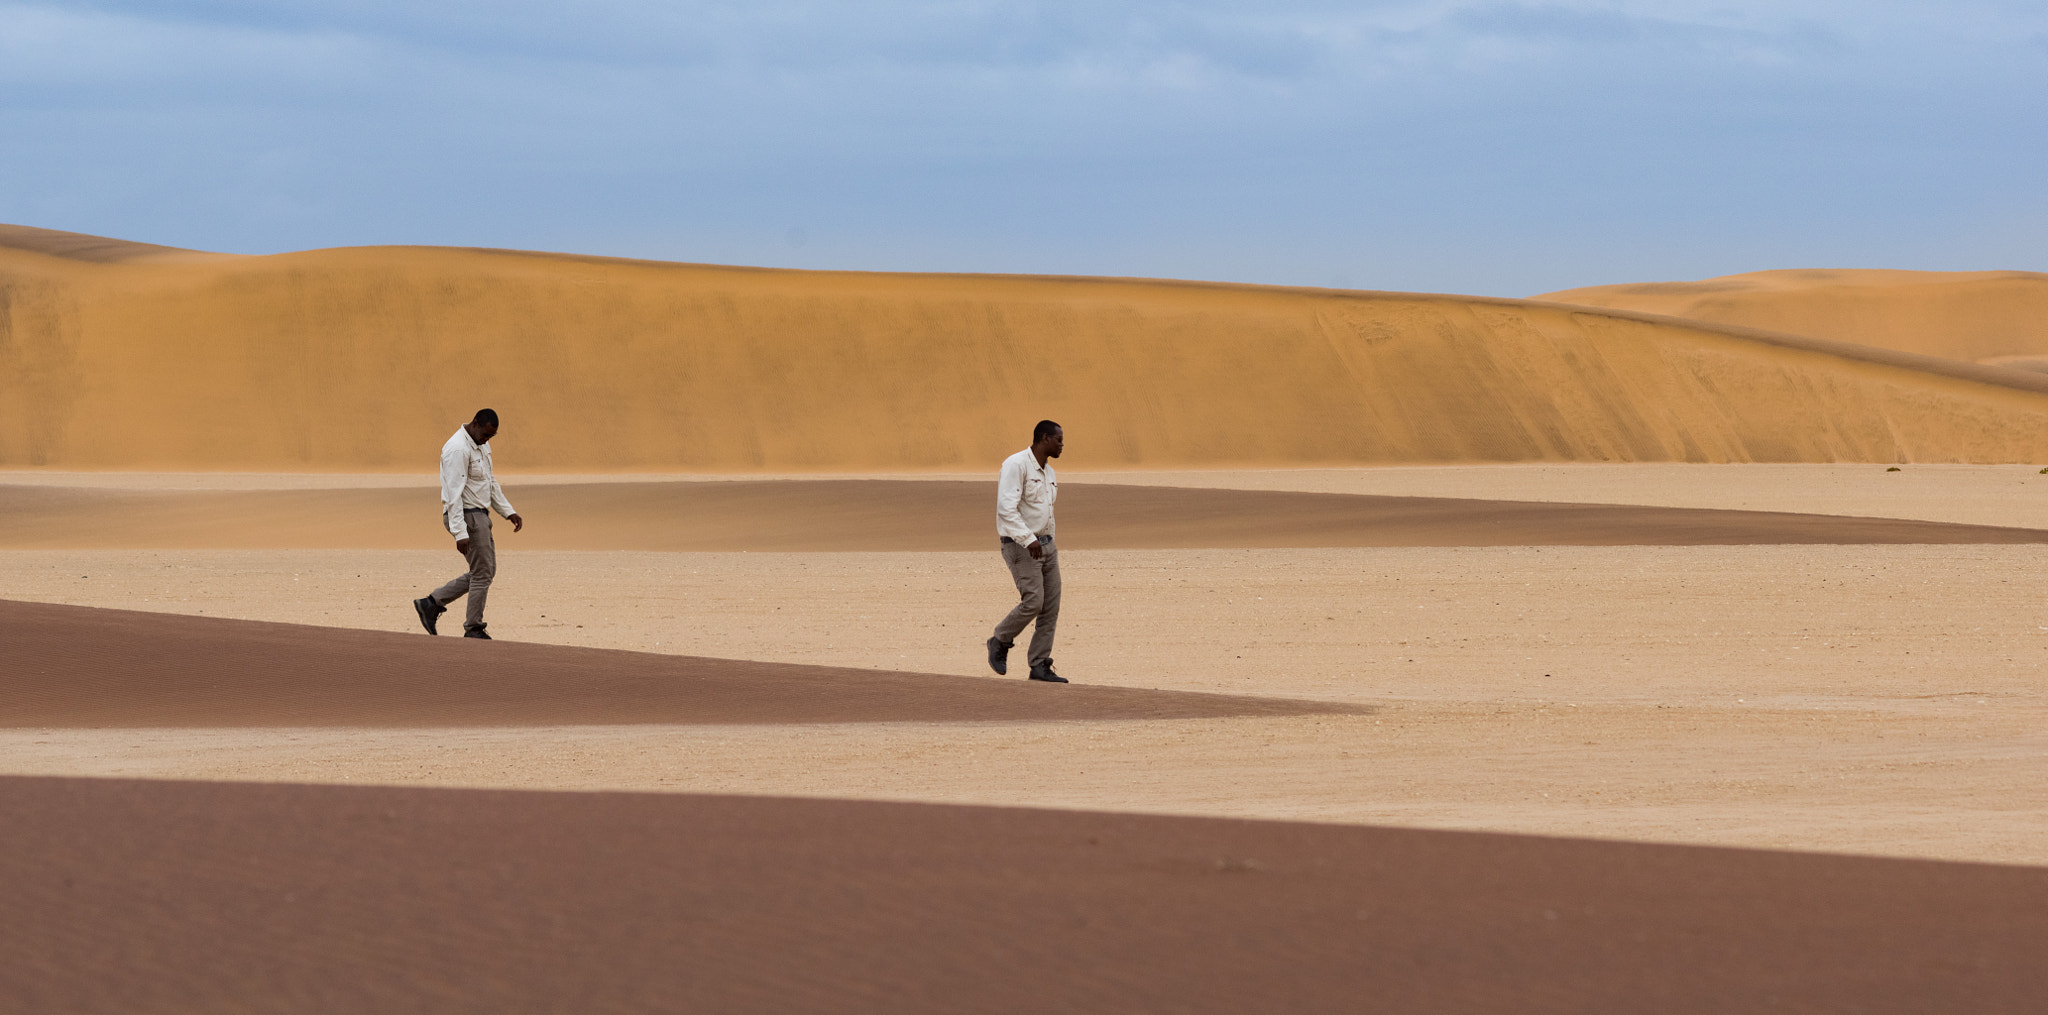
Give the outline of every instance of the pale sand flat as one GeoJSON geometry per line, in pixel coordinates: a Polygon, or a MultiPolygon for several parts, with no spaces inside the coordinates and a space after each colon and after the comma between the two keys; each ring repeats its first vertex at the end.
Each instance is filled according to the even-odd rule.
{"type": "MultiPolygon", "coordinates": [[[[1069,552],[1059,667],[1086,683],[1318,699],[1379,707],[1374,716],[1111,723],[816,725],[784,728],[576,727],[445,730],[19,730],[0,734],[5,772],[428,785],[694,791],[1034,805],[1478,829],[2048,864],[2048,697],[2038,677],[2048,653],[2036,588],[2048,547],[1757,546],[1069,552]]],[[[492,603],[492,627],[508,638],[761,660],[973,675],[984,672],[978,644],[1012,595],[992,553],[794,554],[507,553],[492,603]]],[[[401,631],[417,629],[405,601],[446,576],[456,557],[422,550],[0,553],[0,597],[401,631]]]]}

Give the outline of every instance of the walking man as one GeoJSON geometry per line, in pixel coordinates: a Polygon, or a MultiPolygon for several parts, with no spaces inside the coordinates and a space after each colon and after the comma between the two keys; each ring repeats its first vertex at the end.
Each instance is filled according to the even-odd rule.
{"type": "Polygon", "coordinates": [[[1068,682],[1053,671],[1051,653],[1059,609],[1061,586],[1053,517],[1058,482],[1048,459],[1061,457],[1064,430],[1054,421],[1042,420],[1034,427],[1032,446],[1007,458],[1000,469],[997,497],[997,524],[1001,553],[1021,596],[1020,602],[996,627],[987,644],[989,665],[998,675],[1007,673],[1007,657],[1016,637],[1035,620],[1035,630],[1028,649],[1029,680],[1059,683],[1068,682]]]}
{"type": "Polygon", "coordinates": [[[494,475],[488,442],[499,432],[499,419],[494,409],[482,408],[443,445],[440,464],[443,523],[456,540],[455,547],[467,560],[469,570],[413,604],[428,634],[437,634],[436,625],[447,604],[468,594],[463,637],[489,640],[484,615],[488,589],[495,576],[496,560],[490,515],[491,508],[513,523],[515,533],[523,529],[523,518],[511,507],[494,475]]]}

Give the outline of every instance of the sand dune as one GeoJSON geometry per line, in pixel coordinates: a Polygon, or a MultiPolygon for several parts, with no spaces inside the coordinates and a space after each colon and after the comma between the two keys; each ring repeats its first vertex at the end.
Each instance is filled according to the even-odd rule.
{"type": "Polygon", "coordinates": [[[151,264],[182,263],[229,258],[235,256],[28,226],[0,224],[0,250],[15,250],[70,260],[100,264],[151,264]]]}
{"type": "Polygon", "coordinates": [[[736,661],[364,631],[0,601],[0,725],[16,728],[236,726],[481,726],[656,723],[691,724],[1119,719],[1360,713],[1360,706],[1115,687],[1056,687],[1032,682],[736,661]]]}
{"type": "MultiPolygon", "coordinates": [[[[1345,702],[1373,708],[1364,715],[1068,722],[341,728],[0,728],[0,774],[800,796],[1316,821],[2048,865],[2048,706],[2038,588],[2048,546],[1744,546],[1073,551],[1057,661],[1077,683],[1345,702]]],[[[831,667],[987,676],[979,642],[1014,595],[993,553],[523,553],[511,559],[491,601],[493,630],[510,640],[831,667]]],[[[0,554],[0,598],[389,631],[423,643],[407,601],[444,580],[455,558],[443,551],[8,551],[0,554]]]]}
{"type": "Polygon", "coordinates": [[[1511,300],[1111,279],[780,271],[447,248],[355,248],[171,263],[96,263],[16,247],[0,249],[8,338],[0,350],[0,464],[77,468],[415,470],[474,408],[488,404],[506,414],[499,454],[515,467],[567,471],[878,471],[986,467],[1025,443],[1032,421],[1051,416],[1069,427],[1071,468],[1513,461],[2048,461],[2048,379],[2029,371],[1965,365],[1815,340],[1511,300]]]}
{"type": "MultiPolygon", "coordinates": [[[[1061,496],[1060,544],[1070,549],[1242,547],[2043,543],[2048,530],[1775,512],[1069,483],[1061,496]]],[[[705,483],[610,483],[514,487],[527,530],[512,534],[509,522],[496,522],[500,545],[509,550],[776,551],[936,551],[992,548],[991,483],[954,481],[778,480],[705,483]]],[[[146,491],[0,485],[1,549],[448,548],[434,490],[394,488],[248,491],[146,491]]]]}
{"type": "Polygon", "coordinates": [[[1941,272],[1874,270],[1791,270],[1758,272],[1697,281],[1596,286],[1536,296],[1540,300],[1668,315],[1709,322],[1798,334],[1889,349],[2035,371],[2048,367],[2048,274],[2015,271],[1941,272]]]}
{"type": "Polygon", "coordinates": [[[0,1006],[12,1011],[147,1011],[155,1013],[329,1009],[387,1012],[697,1011],[852,1012],[1661,1012],[1804,1011],[2021,1013],[2035,1010],[2048,983],[2048,872],[2032,869],[1389,829],[941,806],[670,795],[572,794],[0,778],[0,950],[0,1006]]]}

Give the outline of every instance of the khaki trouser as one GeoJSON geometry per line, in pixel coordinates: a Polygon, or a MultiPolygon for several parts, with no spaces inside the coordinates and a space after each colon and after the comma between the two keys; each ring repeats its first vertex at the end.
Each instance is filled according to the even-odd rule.
{"type": "Polygon", "coordinates": [[[1051,536],[1039,536],[1043,557],[1035,560],[1024,545],[1012,542],[1001,543],[1000,549],[1021,597],[1020,602],[995,628],[995,637],[1005,643],[1013,643],[1024,628],[1035,620],[1036,627],[1027,652],[1027,659],[1033,667],[1049,665],[1060,604],[1061,581],[1058,565],[1058,552],[1051,536]]]}
{"type": "Polygon", "coordinates": [[[471,536],[465,556],[469,566],[468,572],[449,581],[431,594],[434,603],[444,606],[465,595],[469,596],[464,627],[465,632],[484,629],[484,612],[489,589],[495,575],[496,563],[490,513],[480,509],[464,509],[464,516],[471,536]]]}

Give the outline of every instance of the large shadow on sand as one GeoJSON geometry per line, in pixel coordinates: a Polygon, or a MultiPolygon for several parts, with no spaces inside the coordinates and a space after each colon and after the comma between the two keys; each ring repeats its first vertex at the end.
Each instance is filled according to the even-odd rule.
{"type": "Polygon", "coordinates": [[[0,778],[0,1009],[22,1012],[363,1012],[1190,1013],[1821,1013],[2037,1013],[2048,985],[2048,870],[1489,834],[978,807],[736,797],[0,778]]]}
{"type": "Polygon", "coordinates": [[[1367,706],[1165,690],[1033,683],[1016,676],[1001,679],[772,663],[344,629],[8,601],[0,601],[0,726],[11,728],[157,727],[415,727],[658,724],[752,724],[1177,719],[1371,712],[1367,706]]]}

